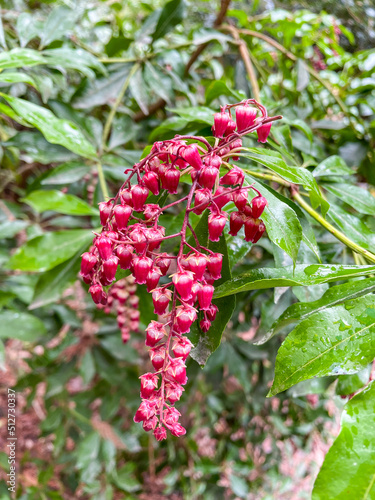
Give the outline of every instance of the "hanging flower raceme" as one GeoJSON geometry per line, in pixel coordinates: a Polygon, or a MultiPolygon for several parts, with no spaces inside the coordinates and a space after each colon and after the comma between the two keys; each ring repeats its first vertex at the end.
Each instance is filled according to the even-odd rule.
{"type": "Polygon", "coordinates": [[[136,284],[145,284],[152,297],[154,312],[158,317],[146,327],[145,345],[149,347],[150,365],[154,369],[141,376],[141,404],[134,417],[135,422],[141,422],[145,431],[153,431],[157,440],[166,439],[168,429],[173,436],[182,436],[186,431],[179,421],[181,415],[174,406],[181,397],[187,382],[186,361],[193,346],[188,336],[192,326],[197,320],[202,333],[209,330],[219,310],[213,302],[214,282],[221,278],[223,255],[202,246],[188,218],[193,211],[197,216],[208,210],[207,228],[209,241],[219,242],[229,218],[230,234],[234,236],[244,227],[245,241],[256,243],[266,230],[260,218],[267,204],[266,199],[252,186],[245,186],[245,174],[240,167],[229,163],[241,150],[243,136],[252,132],[257,132],[259,142],[266,142],[273,121],[282,117],[268,117],[266,109],[255,100],[251,99],[237,104],[224,106],[214,117],[213,135],[216,139],[210,142],[203,137],[177,136],[173,139],[154,143],[149,154],[132,168],[124,171],[129,175],[115,197],[99,205],[102,233],[96,234],[91,250],[82,255],[81,274],[95,303],[106,312],[116,310],[118,324],[124,341],[128,340],[131,331],[137,331],[139,323],[138,299],[135,294],[136,284]],[[184,215],[181,230],[174,234],[166,234],[163,224],[163,212],[182,206],[184,215]],[[173,196],[175,201],[163,206],[151,202],[148,197],[159,195],[162,189],[173,196]],[[179,244],[176,255],[161,251],[162,242],[174,238],[179,244]],[[131,276],[114,283],[118,267],[129,272],[131,276]],[[180,185],[183,173],[191,175],[191,184],[180,185]],[[237,209],[229,215],[224,209],[231,201],[237,209]],[[249,190],[257,194],[250,202],[249,190]],[[231,116],[235,108],[235,121],[231,116]]]}

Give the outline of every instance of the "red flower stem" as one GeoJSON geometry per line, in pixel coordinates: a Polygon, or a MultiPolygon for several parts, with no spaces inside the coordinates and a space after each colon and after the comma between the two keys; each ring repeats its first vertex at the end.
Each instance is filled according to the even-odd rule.
{"type": "MultiPolygon", "coordinates": [[[[251,186],[240,186],[231,190],[231,192],[233,193],[239,190],[244,189],[253,189],[253,187],[251,186]]],[[[206,202],[204,202],[199,205],[195,207],[195,206],[186,210],[192,211],[200,208],[206,205],[206,202]]],[[[215,199],[220,197],[224,195],[222,193],[217,195],[216,195],[211,198],[211,201],[214,201],[215,199]]]]}
{"type": "Polygon", "coordinates": [[[212,151],[212,147],[208,141],[204,138],[200,136],[181,135],[176,135],[175,138],[177,140],[190,139],[196,141],[198,141],[206,145],[208,151],[212,151]]]}
{"type": "Polygon", "coordinates": [[[160,213],[161,213],[165,210],[174,206],[182,202],[187,200],[189,196],[190,195],[186,195],[186,196],[182,198],[171,203],[170,204],[163,207],[160,207],[160,213]]]}

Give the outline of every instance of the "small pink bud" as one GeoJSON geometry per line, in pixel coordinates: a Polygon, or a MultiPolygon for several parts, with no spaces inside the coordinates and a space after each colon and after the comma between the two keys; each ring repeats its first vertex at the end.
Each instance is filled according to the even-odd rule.
{"type": "Polygon", "coordinates": [[[181,358],[185,360],[188,356],[190,352],[193,345],[190,341],[190,340],[184,337],[183,337],[175,339],[172,348],[175,358],[181,358]]]}
{"type": "Polygon", "coordinates": [[[201,329],[203,333],[207,333],[209,330],[211,326],[211,322],[207,319],[202,319],[199,324],[201,329]]]}
{"type": "Polygon", "coordinates": [[[162,315],[165,314],[172,296],[171,291],[166,288],[157,288],[153,291],[152,296],[152,298],[154,306],[154,313],[158,315],[162,315]]]}
{"type": "Polygon", "coordinates": [[[146,432],[150,432],[150,431],[155,429],[158,423],[158,419],[155,415],[149,419],[143,421],[143,428],[146,432]]]}
{"type": "Polygon", "coordinates": [[[144,174],[143,179],[142,179],[145,185],[154,195],[158,195],[160,191],[159,182],[159,178],[157,174],[153,171],[149,171],[144,174]]]}
{"type": "Polygon", "coordinates": [[[184,385],[187,383],[186,368],[184,360],[181,358],[175,358],[170,361],[170,364],[167,370],[167,373],[177,384],[184,385]]]}
{"type": "Polygon", "coordinates": [[[186,430],[183,426],[178,423],[176,423],[172,425],[173,426],[168,427],[172,435],[178,437],[182,436],[186,434],[186,430]]]}
{"type": "Polygon", "coordinates": [[[144,208],[144,211],[145,221],[154,220],[160,213],[160,209],[159,205],[155,204],[146,204],[144,208]]]}
{"type": "Polygon", "coordinates": [[[215,192],[214,195],[214,203],[218,206],[219,210],[232,200],[232,191],[230,188],[226,188],[222,186],[219,186],[215,192]]]}
{"type": "Polygon", "coordinates": [[[210,202],[211,193],[210,190],[205,188],[206,189],[199,189],[195,191],[195,197],[194,208],[193,212],[198,215],[202,214],[207,207],[209,206],[210,202]]]}
{"type": "Polygon", "coordinates": [[[256,109],[252,108],[247,105],[243,105],[245,106],[240,106],[236,108],[236,115],[237,131],[242,132],[254,124],[257,113],[256,109]]]}
{"type": "Polygon", "coordinates": [[[228,124],[231,119],[228,113],[226,113],[222,111],[223,112],[217,113],[214,116],[214,124],[212,128],[213,135],[218,138],[222,138],[227,128],[228,124]]]}
{"type": "Polygon", "coordinates": [[[132,208],[128,205],[116,205],[114,209],[114,215],[118,230],[120,230],[125,229],[128,223],[130,216],[132,212],[132,208]]]}
{"type": "Polygon", "coordinates": [[[192,307],[188,305],[184,305],[177,307],[176,320],[178,328],[179,333],[184,334],[189,332],[192,324],[197,318],[196,310],[192,307]]]}
{"type": "Polygon", "coordinates": [[[158,385],[158,377],[156,374],[150,373],[146,373],[140,377],[141,381],[141,398],[145,399],[149,397],[154,392],[158,385]]]}
{"type": "Polygon", "coordinates": [[[105,305],[107,301],[107,296],[102,287],[100,284],[94,284],[89,288],[89,292],[95,304],[100,304],[105,305]]]}
{"type": "Polygon", "coordinates": [[[149,347],[153,347],[161,340],[162,340],[167,333],[165,329],[164,325],[156,321],[151,321],[151,322],[146,329],[146,339],[145,344],[149,347]]]}
{"type": "Polygon", "coordinates": [[[117,258],[114,254],[107,259],[108,260],[103,261],[103,273],[105,277],[108,282],[112,282],[115,278],[116,273],[119,261],[118,256],[117,258]]]}
{"type": "Polygon", "coordinates": [[[196,144],[191,144],[193,145],[186,146],[186,148],[182,151],[181,155],[188,163],[190,165],[194,168],[198,170],[202,167],[202,160],[197,147],[196,144]]]}
{"type": "Polygon", "coordinates": [[[95,240],[95,244],[98,250],[100,256],[103,260],[107,260],[112,254],[112,243],[110,239],[105,236],[100,236],[95,240]]]}
{"type": "Polygon", "coordinates": [[[158,267],[160,269],[162,276],[165,276],[167,273],[170,266],[170,260],[168,257],[167,259],[168,255],[169,254],[163,253],[158,257],[157,257],[154,263],[154,266],[158,267]]]}
{"type": "Polygon", "coordinates": [[[265,231],[265,226],[263,222],[259,219],[248,218],[245,222],[245,241],[250,242],[254,244],[259,240],[265,231]]]}
{"type": "Polygon", "coordinates": [[[225,137],[226,137],[233,133],[236,129],[236,122],[232,119],[230,119],[227,126],[225,133],[225,137]]]}
{"type": "Polygon", "coordinates": [[[132,195],[130,189],[128,188],[121,190],[120,194],[121,202],[122,204],[131,206],[132,208],[133,206],[132,195]]]}
{"type": "Polygon", "coordinates": [[[209,284],[205,284],[207,285],[202,285],[198,291],[198,298],[200,309],[204,310],[208,310],[211,304],[214,291],[214,287],[209,284]]]}
{"type": "Polygon", "coordinates": [[[180,176],[180,172],[174,167],[170,167],[168,168],[167,168],[163,176],[162,182],[163,188],[167,190],[168,192],[172,194],[176,194],[177,192],[180,176]]]}
{"type": "Polygon", "coordinates": [[[233,236],[236,236],[243,225],[244,223],[244,218],[242,214],[238,212],[232,212],[230,215],[230,229],[229,234],[233,236]]]}
{"type": "Polygon", "coordinates": [[[180,295],[183,300],[187,300],[190,298],[192,290],[192,286],[194,282],[194,276],[192,272],[188,271],[181,271],[174,274],[172,278],[173,283],[175,286],[177,291],[180,295]]]}
{"type": "Polygon", "coordinates": [[[240,184],[241,186],[244,180],[244,174],[243,170],[236,166],[234,166],[231,170],[220,179],[220,185],[235,185],[240,184]]]}
{"type": "Polygon", "coordinates": [[[155,411],[156,403],[152,401],[144,400],[139,407],[135,415],[133,420],[137,423],[151,418],[155,415],[155,411]]]}
{"type": "Polygon", "coordinates": [[[130,332],[129,328],[122,328],[121,331],[121,337],[122,341],[124,344],[128,342],[130,339],[130,332]]]}
{"type": "Polygon", "coordinates": [[[227,214],[224,212],[220,212],[216,213],[211,213],[208,218],[208,225],[209,239],[214,242],[219,241],[224,229],[226,222],[227,218],[227,214]]]}
{"type": "Polygon", "coordinates": [[[161,441],[166,439],[167,437],[167,433],[165,428],[163,427],[156,427],[156,429],[154,431],[154,435],[157,441],[161,441]]]}
{"type": "Polygon", "coordinates": [[[131,188],[131,192],[134,210],[138,212],[143,210],[149,191],[147,187],[139,185],[135,185],[131,188]]]}
{"type": "Polygon", "coordinates": [[[256,219],[260,217],[268,203],[266,199],[262,196],[256,196],[252,201],[252,217],[256,219]]]}
{"type": "Polygon", "coordinates": [[[197,280],[201,280],[205,271],[207,263],[207,259],[205,255],[198,253],[196,253],[192,255],[187,259],[190,271],[194,273],[195,277],[197,280]]]}
{"type": "Polygon", "coordinates": [[[163,367],[166,355],[166,350],[164,345],[162,345],[151,348],[149,352],[151,362],[155,370],[159,370],[163,367]]]}
{"type": "Polygon", "coordinates": [[[108,202],[103,202],[99,203],[99,205],[100,221],[102,226],[105,226],[108,220],[109,216],[111,212],[112,206],[112,202],[110,201],[108,202]]]}
{"type": "Polygon", "coordinates": [[[214,253],[216,254],[211,254],[208,259],[207,267],[209,272],[210,272],[214,280],[220,279],[221,277],[221,273],[223,257],[221,253],[214,253]]]}
{"type": "Polygon", "coordinates": [[[171,425],[178,422],[179,418],[182,414],[174,407],[168,407],[164,410],[163,415],[164,422],[168,425],[171,425]]]}
{"type": "Polygon", "coordinates": [[[95,266],[97,264],[98,260],[96,256],[89,252],[85,252],[82,256],[81,267],[81,274],[84,275],[89,275],[89,274],[95,266]]]}
{"type": "Polygon", "coordinates": [[[133,228],[130,233],[129,236],[133,243],[134,243],[134,247],[137,253],[142,253],[145,249],[147,245],[147,240],[144,227],[140,224],[135,224],[131,227],[133,228]]]}
{"type": "Polygon", "coordinates": [[[212,322],[215,320],[218,311],[218,307],[214,304],[213,305],[212,303],[206,312],[207,319],[212,322]]]}
{"type": "Polygon", "coordinates": [[[149,273],[146,280],[147,287],[147,291],[150,292],[156,288],[158,284],[159,280],[162,275],[160,269],[154,266],[149,273]]]}
{"type": "Polygon", "coordinates": [[[132,263],[133,267],[133,271],[136,284],[145,284],[147,279],[148,274],[152,267],[153,263],[151,259],[145,256],[141,257],[138,256],[134,258],[132,263]]]}
{"type": "Polygon", "coordinates": [[[169,384],[165,384],[165,395],[167,400],[172,404],[180,400],[182,393],[184,390],[182,386],[178,384],[173,384],[167,383],[169,384]]]}
{"type": "Polygon", "coordinates": [[[213,166],[203,166],[203,167],[200,172],[199,178],[199,182],[201,186],[210,190],[214,187],[219,172],[217,168],[213,166]]]}
{"type": "Polygon", "coordinates": [[[233,201],[236,206],[238,210],[242,211],[246,205],[248,201],[248,193],[246,189],[238,189],[240,190],[234,192],[233,195],[233,201]]]}
{"type": "Polygon", "coordinates": [[[119,260],[119,264],[121,269],[130,269],[132,263],[133,253],[133,247],[130,245],[119,245],[116,249],[116,254],[119,260]]]}
{"type": "Polygon", "coordinates": [[[257,129],[258,141],[258,142],[262,143],[266,143],[267,141],[268,136],[269,136],[272,124],[272,122],[271,122],[263,125],[257,129]]]}

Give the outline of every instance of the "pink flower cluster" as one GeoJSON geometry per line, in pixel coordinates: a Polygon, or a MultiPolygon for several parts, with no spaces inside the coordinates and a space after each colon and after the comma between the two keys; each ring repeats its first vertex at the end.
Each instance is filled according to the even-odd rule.
{"type": "MultiPolygon", "coordinates": [[[[266,142],[273,121],[281,117],[268,117],[265,108],[253,99],[241,103],[226,106],[214,116],[213,134],[216,139],[213,145],[203,137],[183,136],[154,144],[149,155],[124,173],[130,174],[115,197],[99,205],[102,232],[95,236],[93,249],[82,256],[81,274],[85,282],[91,285],[89,291],[94,302],[106,306],[108,300],[115,299],[123,308],[121,288],[108,294],[104,288],[114,282],[118,267],[130,271],[136,284],[145,284],[152,297],[154,312],[159,318],[147,326],[145,343],[149,348],[149,355],[153,370],[141,376],[141,404],[134,417],[135,422],[142,422],[145,431],[153,431],[157,440],[165,439],[169,430],[173,436],[181,436],[187,431],[179,422],[180,412],[173,406],[180,399],[186,383],[186,360],[193,346],[187,336],[193,323],[200,317],[199,325],[202,332],[208,332],[218,312],[217,306],[213,304],[214,282],[221,277],[222,255],[202,246],[189,220],[190,213],[201,214],[208,208],[208,232],[210,241],[219,242],[229,216],[223,209],[229,202],[233,202],[238,210],[230,214],[230,234],[236,235],[243,225],[246,241],[255,243],[265,231],[265,226],[259,218],[267,204],[264,197],[251,186],[244,186],[244,172],[239,167],[228,164],[229,158],[235,158],[241,148],[243,135],[256,131],[260,142],[266,142]],[[163,212],[185,202],[182,226],[178,233],[167,235],[161,221],[163,212]],[[147,202],[150,195],[158,196],[162,189],[178,198],[167,205],[161,206],[157,203],[147,202]],[[176,256],[160,251],[163,240],[179,238],[179,249],[176,256]],[[187,194],[181,194],[180,177],[189,173],[191,180],[187,194]],[[254,189],[258,195],[249,203],[248,189],[254,189]],[[231,117],[231,108],[236,108],[236,122],[231,117]],[[173,267],[172,280],[167,280],[168,270],[173,267]],[[188,242],[188,234],[193,236],[195,247],[188,242]]],[[[127,339],[127,330],[122,334],[127,339]]],[[[122,308],[118,318],[122,317],[122,308]]]]}

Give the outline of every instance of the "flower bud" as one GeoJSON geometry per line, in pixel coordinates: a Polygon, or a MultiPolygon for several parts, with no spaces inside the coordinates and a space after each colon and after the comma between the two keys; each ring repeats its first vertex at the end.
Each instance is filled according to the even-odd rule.
{"type": "Polygon", "coordinates": [[[112,206],[112,202],[110,201],[106,202],[103,202],[99,203],[99,205],[100,221],[102,226],[105,226],[108,220],[109,216],[111,212],[112,206]]]}
{"type": "Polygon", "coordinates": [[[242,214],[238,212],[232,212],[230,215],[230,229],[229,234],[233,236],[236,236],[243,225],[245,220],[242,214]]]}
{"type": "Polygon", "coordinates": [[[108,260],[103,261],[103,268],[102,270],[105,277],[108,282],[110,282],[114,281],[119,261],[118,256],[117,258],[114,254],[107,259],[108,260]]]}
{"type": "Polygon", "coordinates": [[[168,401],[172,404],[180,400],[182,393],[184,390],[182,386],[178,384],[170,383],[166,383],[165,386],[165,396],[168,401]]]}
{"type": "Polygon", "coordinates": [[[202,160],[200,155],[196,144],[192,144],[188,146],[182,151],[181,155],[188,163],[190,165],[194,168],[198,170],[202,167],[202,160]]]}
{"type": "Polygon", "coordinates": [[[155,415],[155,411],[156,403],[152,401],[146,400],[144,400],[139,407],[135,415],[133,420],[137,423],[151,418],[155,415]]]}
{"type": "Polygon", "coordinates": [[[231,170],[220,179],[220,185],[235,185],[240,184],[241,186],[244,180],[244,171],[236,166],[234,166],[231,170]]]}
{"type": "Polygon", "coordinates": [[[146,339],[145,344],[149,347],[154,347],[158,342],[164,338],[167,334],[166,330],[163,324],[156,321],[151,321],[151,322],[146,329],[146,339]]]}
{"type": "Polygon", "coordinates": [[[159,178],[157,174],[153,171],[149,171],[144,174],[143,179],[142,179],[145,185],[154,195],[158,195],[160,191],[159,182],[159,178]]]}
{"type": "Polygon", "coordinates": [[[121,328],[121,337],[122,341],[124,344],[128,342],[130,338],[130,332],[129,328],[121,328]]]}
{"type": "Polygon", "coordinates": [[[204,161],[205,165],[217,168],[218,169],[219,169],[222,163],[222,158],[219,156],[215,154],[212,154],[206,158],[205,159],[204,161]]]}
{"type": "Polygon", "coordinates": [[[153,263],[151,259],[145,256],[141,257],[137,256],[133,259],[132,266],[133,264],[133,272],[135,279],[136,284],[145,284],[147,279],[148,273],[150,272],[153,263]]]}
{"type": "Polygon", "coordinates": [[[238,189],[240,190],[234,192],[233,195],[233,201],[236,206],[238,210],[242,211],[246,205],[248,201],[248,193],[246,189],[238,189]]]}
{"type": "Polygon", "coordinates": [[[154,431],[154,436],[158,442],[166,439],[167,437],[167,433],[164,427],[156,427],[156,429],[154,431]]]}
{"type": "Polygon", "coordinates": [[[227,214],[223,212],[216,213],[211,213],[208,218],[208,225],[209,239],[214,242],[219,241],[224,229],[226,222],[227,218],[227,214]]]}
{"type": "Polygon", "coordinates": [[[163,277],[166,275],[170,266],[170,259],[168,258],[168,254],[164,253],[163,253],[158,257],[157,257],[154,263],[154,266],[159,268],[163,277]]]}
{"type": "Polygon", "coordinates": [[[218,307],[214,304],[213,305],[212,303],[206,312],[207,319],[212,322],[215,320],[218,311],[218,307]]]}
{"type": "Polygon", "coordinates": [[[194,282],[194,276],[192,272],[188,271],[181,271],[174,274],[172,278],[173,283],[175,286],[177,291],[183,300],[187,300],[190,298],[192,290],[192,286],[194,282]]]}
{"type": "Polygon", "coordinates": [[[202,319],[199,324],[201,329],[203,333],[207,333],[209,330],[211,326],[211,322],[207,319],[202,319]]]}
{"type": "Polygon", "coordinates": [[[208,270],[211,274],[214,280],[220,279],[221,277],[221,273],[223,257],[221,253],[214,253],[216,254],[211,254],[208,259],[207,266],[208,270]]]}
{"type": "Polygon", "coordinates": [[[200,172],[199,178],[199,182],[201,186],[210,190],[214,187],[219,172],[217,168],[212,166],[203,166],[203,167],[200,172]]]}
{"type": "Polygon", "coordinates": [[[212,128],[213,136],[218,138],[222,138],[227,128],[229,122],[231,118],[230,117],[228,113],[221,111],[223,112],[217,113],[214,116],[214,124],[212,128]]]}
{"type": "Polygon", "coordinates": [[[159,280],[162,275],[160,269],[154,266],[150,271],[147,277],[146,282],[147,288],[147,292],[150,292],[156,288],[158,284],[159,280]]]}
{"type": "Polygon", "coordinates": [[[198,298],[200,309],[204,310],[208,310],[211,304],[214,291],[214,287],[210,284],[206,284],[201,286],[198,291],[198,298]]]}
{"type": "Polygon", "coordinates": [[[143,423],[143,429],[147,432],[148,432],[155,429],[158,423],[158,419],[154,414],[154,416],[147,420],[144,420],[143,423]]]}
{"type": "Polygon", "coordinates": [[[100,256],[103,260],[107,260],[112,254],[112,243],[110,239],[105,236],[102,235],[95,240],[95,244],[98,250],[100,256]]]}
{"type": "Polygon", "coordinates": [[[119,260],[119,264],[121,269],[130,269],[132,263],[133,253],[133,247],[130,245],[119,245],[116,249],[116,254],[119,260]]]}
{"type": "Polygon", "coordinates": [[[250,242],[254,244],[259,240],[265,231],[265,226],[263,222],[259,219],[254,219],[250,217],[246,219],[245,224],[245,241],[250,242]]]}
{"type": "Polygon", "coordinates": [[[92,299],[95,304],[101,304],[105,305],[107,301],[107,296],[102,287],[100,284],[94,284],[89,288],[89,292],[91,295],[92,299]]]}
{"type": "Polygon", "coordinates": [[[262,143],[266,143],[271,129],[272,123],[273,122],[271,122],[263,125],[257,129],[258,141],[258,142],[262,143]]]}
{"type": "Polygon", "coordinates": [[[264,197],[260,195],[261,196],[256,196],[252,201],[252,217],[255,219],[259,218],[262,214],[264,210],[267,205],[267,201],[264,197]]]}
{"type": "Polygon", "coordinates": [[[159,380],[157,375],[153,373],[146,373],[140,377],[141,381],[141,398],[146,399],[157,389],[158,384],[158,380],[159,380]]]}
{"type": "Polygon", "coordinates": [[[172,296],[171,291],[166,288],[157,288],[153,291],[152,296],[152,298],[154,306],[154,313],[158,315],[162,315],[165,314],[172,296]]]}
{"type": "Polygon", "coordinates": [[[178,423],[176,423],[171,426],[168,426],[169,429],[172,435],[178,437],[182,436],[186,434],[186,430],[183,426],[178,423]]]}
{"type": "Polygon", "coordinates": [[[95,266],[97,264],[98,260],[96,256],[89,252],[85,252],[82,256],[81,265],[81,274],[84,275],[89,275],[92,270],[95,266]]]}
{"type": "Polygon", "coordinates": [[[134,244],[135,245],[133,245],[137,253],[143,253],[147,245],[147,240],[144,228],[141,224],[134,224],[132,229],[129,235],[130,238],[134,244]]]}
{"type": "Polygon", "coordinates": [[[225,137],[226,137],[233,133],[236,129],[236,122],[232,119],[230,119],[227,126],[225,133],[225,137]]]}
{"type": "Polygon", "coordinates": [[[121,202],[124,205],[128,205],[132,207],[133,207],[133,203],[132,196],[131,192],[129,188],[128,188],[121,190],[120,194],[121,202]]]}
{"type": "Polygon", "coordinates": [[[232,192],[230,188],[224,188],[226,187],[219,186],[215,192],[214,195],[214,202],[218,207],[220,209],[232,200],[232,192]]]}
{"type": "Polygon", "coordinates": [[[118,230],[120,230],[125,229],[128,223],[130,216],[132,212],[132,208],[128,205],[116,205],[114,209],[114,215],[118,230]]]}
{"type": "Polygon", "coordinates": [[[151,348],[149,352],[151,362],[155,370],[159,370],[163,367],[165,358],[166,356],[166,350],[164,345],[162,345],[151,348]]]}
{"type": "Polygon", "coordinates": [[[143,210],[149,191],[147,187],[139,185],[135,185],[131,188],[131,192],[134,210],[138,212],[143,210]]]}
{"type": "Polygon", "coordinates": [[[177,325],[179,333],[183,334],[188,333],[193,322],[196,320],[197,316],[196,310],[192,307],[188,305],[183,305],[178,307],[177,306],[176,319],[177,325]]]}
{"type": "Polygon", "coordinates": [[[254,124],[257,113],[256,109],[252,108],[248,105],[244,105],[236,108],[236,115],[237,131],[240,133],[254,124]]]}
{"type": "Polygon", "coordinates": [[[205,271],[207,263],[207,259],[205,255],[198,253],[196,253],[192,255],[187,259],[189,267],[189,270],[193,272],[197,280],[201,280],[205,271]]]}
{"type": "Polygon", "coordinates": [[[176,358],[171,360],[167,370],[167,373],[172,380],[174,380],[177,384],[184,385],[187,383],[186,368],[184,360],[181,358],[176,358]]]}
{"type": "Polygon", "coordinates": [[[146,204],[144,208],[144,213],[145,221],[153,220],[158,216],[160,212],[160,208],[159,205],[155,204],[146,204]]]}
{"type": "Polygon", "coordinates": [[[182,414],[174,407],[168,407],[164,410],[163,414],[163,418],[164,422],[168,425],[171,425],[178,422],[179,418],[182,414]]]}
{"type": "Polygon", "coordinates": [[[198,215],[202,214],[206,208],[210,205],[210,201],[211,193],[209,189],[205,188],[206,189],[199,189],[195,191],[195,199],[194,208],[193,212],[198,215]]]}
{"type": "Polygon", "coordinates": [[[162,182],[163,188],[167,190],[168,192],[172,194],[176,194],[177,193],[178,185],[180,177],[180,172],[174,167],[171,167],[167,168],[163,176],[162,182]]]}
{"type": "Polygon", "coordinates": [[[176,358],[181,358],[185,360],[188,356],[190,352],[193,345],[190,341],[190,340],[184,337],[180,337],[182,338],[175,339],[174,344],[173,342],[172,350],[176,358]]]}

